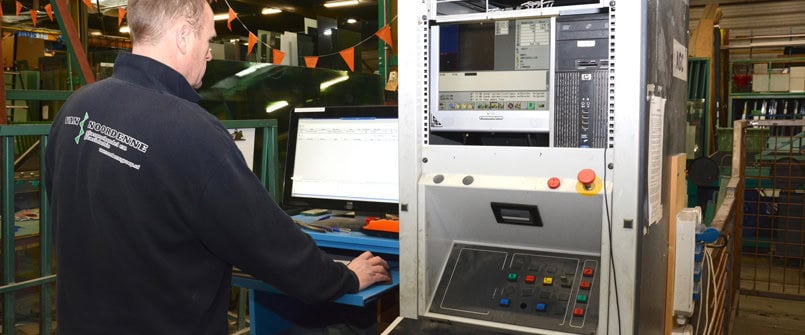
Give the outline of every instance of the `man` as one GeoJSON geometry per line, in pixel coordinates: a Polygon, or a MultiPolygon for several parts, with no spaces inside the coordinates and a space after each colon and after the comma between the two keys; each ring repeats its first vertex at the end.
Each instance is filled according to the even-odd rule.
{"type": "Polygon", "coordinates": [[[327,301],[389,279],[386,261],[365,252],[347,266],[333,261],[316,247],[313,241],[298,229],[272,199],[253,174],[221,123],[198,105],[199,96],[194,89],[199,87],[210,55],[209,41],[216,36],[211,7],[205,0],[129,0],[128,18],[133,44],[132,53],[122,53],[116,60],[113,77],[82,88],[69,98],[53,123],[46,155],[47,190],[52,208],[58,271],[58,330],[60,334],[225,334],[232,264],[301,300],[314,303],[327,301]]]}

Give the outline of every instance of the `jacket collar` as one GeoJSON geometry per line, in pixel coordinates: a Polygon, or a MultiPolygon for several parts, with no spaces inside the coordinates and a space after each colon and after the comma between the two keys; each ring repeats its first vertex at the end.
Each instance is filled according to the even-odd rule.
{"type": "Polygon", "coordinates": [[[130,82],[136,85],[150,88],[173,95],[186,100],[196,103],[200,100],[200,96],[190,85],[184,77],[175,70],[164,64],[151,58],[144,56],[132,54],[128,52],[121,52],[116,59],[112,77],[125,81],[130,82]]]}

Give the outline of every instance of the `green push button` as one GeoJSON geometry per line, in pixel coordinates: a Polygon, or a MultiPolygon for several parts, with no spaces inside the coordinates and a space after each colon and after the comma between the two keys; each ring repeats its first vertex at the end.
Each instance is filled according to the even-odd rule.
{"type": "Polygon", "coordinates": [[[582,303],[586,303],[588,299],[587,295],[583,294],[578,294],[577,297],[577,302],[582,303]]]}
{"type": "Polygon", "coordinates": [[[509,273],[507,277],[508,280],[511,281],[516,281],[518,277],[519,276],[515,273],[509,273]]]}

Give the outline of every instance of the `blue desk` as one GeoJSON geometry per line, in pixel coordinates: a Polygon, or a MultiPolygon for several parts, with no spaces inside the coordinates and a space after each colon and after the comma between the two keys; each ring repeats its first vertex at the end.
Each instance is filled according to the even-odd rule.
{"type": "MultiPolygon", "coordinates": [[[[392,282],[387,284],[377,284],[365,290],[352,294],[346,294],[335,300],[335,303],[360,307],[365,307],[367,303],[372,301],[385,292],[399,285],[399,270],[393,267],[390,272],[392,276],[392,282]]],[[[233,276],[232,284],[236,286],[246,288],[250,290],[275,294],[282,294],[281,291],[262,281],[248,277],[233,276]]],[[[253,303],[254,294],[250,295],[250,308],[253,303]]]]}
{"type": "MultiPolygon", "coordinates": [[[[376,312],[374,306],[375,300],[386,292],[399,286],[399,273],[396,260],[390,260],[392,280],[390,284],[377,284],[367,289],[354,294],[346,294],[333,302],[325,306],[305,306],[286,296],[280,291],[266,283],[249,277],[233,276],[232,282],[234,286],[245,288],[249,290],[250,329],[252,335],[277,333],[288,329],[294,325],[289,316],[305,313],[309,315],[326,315],[336,319],[340,316],[329,312],[334,308],[343,310],[342,315],[352,316],[359,314],[372,314],[372,320],[376,312]],[[313,311],[304,310],[308,307],[313,311]]],[[[399,256],[399,241],[395,239],[384,238],[369,236],[359,232],[329,232],[325,233],[305,231],[314,239],[319,247],[355,251],[366,251],[388,255],[399,256]]],[[[305,217],[295,216],[307,222],[315,221],[317,217],[305,217]]]]}
{"type": "Polygon", "coordinates": [[[306,231],[316,242],[319,247],[323,247],[330,248],[347,250],[364,251],[368,250],[374,253],[379,253],[391,255],[399,255],[399,240],[393,239],[370,236],[359,232],[331,232],[323,233],[310,231],[306,231]]]}

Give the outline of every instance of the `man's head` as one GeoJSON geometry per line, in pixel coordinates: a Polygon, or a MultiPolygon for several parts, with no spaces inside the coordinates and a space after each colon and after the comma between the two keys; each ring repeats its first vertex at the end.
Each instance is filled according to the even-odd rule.
{"type": "Polygon", "coordinates": [[[216,36],[214,26],[212,9],[206,0],[128,0],[127,13],[133,47],[133,53],[153,58],[173,68],[185,77],[191,86],[197,88],[201,86],[201,80],[206,69],[206,62],[211,59],[209,44],[210,40],[216,36]]]}

